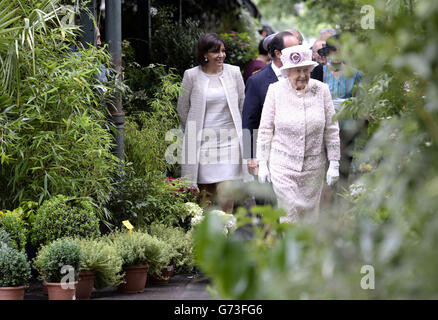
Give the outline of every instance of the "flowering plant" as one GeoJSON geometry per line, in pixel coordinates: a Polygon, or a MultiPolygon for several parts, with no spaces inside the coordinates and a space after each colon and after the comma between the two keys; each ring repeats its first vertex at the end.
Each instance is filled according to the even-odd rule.
{"type": "Polygon", "coordinates": [[[200,215],[201,217],[203,213],[203,209],[197,204],[192,202],[188,202],[184,204],[188,212],[188,216],[189,215],[193,217],[198,216],[200,215]]]}
{"type": "Polygon", "coordinates": [[[343,188],[344,190],[343,194],[341,194],[342,197],[346,199],[352,203],[358,203],[359,199],[367,192],[367,190],[365,186],[362,182],[358,181],[358,182],[351,184],[348,188],[348,189],[343,188]]]}
{"type": "Polygon", "coordinates": [[[176,188],[175,189],[177,195],[185,197],[189,201],[196,198],[199,192],[199,188],[190,185],[186,182],[184,181],[180,178],[167,177],[167,183],[172,186],[176,188]]]}
{"type": "MultiPolygon", "coordinates": [[[[213,214],[219,216],[224,224],[223,232],[226,236],[229,232],[236,230],[236,218],[233,214],[228,214],[221,210],[212,210],[207,213],[208,214],[213,214]]],[[[204,214],[203,216],[203,211],[200,207],[201,211],[197,211],[197,212],[194,216],[191,221],[192,226],[195,226],[200,224],[203,220],[205,216],[204,214]]]]}

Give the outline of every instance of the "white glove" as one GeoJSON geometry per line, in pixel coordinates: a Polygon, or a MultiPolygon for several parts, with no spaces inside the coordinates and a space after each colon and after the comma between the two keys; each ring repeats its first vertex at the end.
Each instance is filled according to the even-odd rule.
{"type": "Polygon", "coordinates": [[[270,174],[266,161],[261,161],[257,164],[259,165],[258,176],[258,181],[261,183],[265,183],[267,180],[270,184],[271,181],[270,174]]]}
{"type": "Polygon", "coordinates": [[[327,171],[326,180],[327,178],[327,184],[330,186],[334,185],[339,179],[339,161],[330,161],[330,163],[329,167],[327,171]]]}

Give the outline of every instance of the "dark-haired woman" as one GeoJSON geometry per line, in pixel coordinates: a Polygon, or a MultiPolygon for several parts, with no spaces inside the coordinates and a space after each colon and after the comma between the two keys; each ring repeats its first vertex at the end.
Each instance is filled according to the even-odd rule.
{"type": "Polygon", "coordinates": [[[246,167],[242,163],[242,138],[241,115],[244,97],[244,84],[239,67],[223,63],[226,56],[224,40],[218,35],[214,33],[204,34],[199,40],[197,47],[197,60],[198,66],[185,71],[182,86],[182,91],[178,101],[177,109],[181,124],[184,129],[184,136],[181,175],[186,177],[204,193],[210,194],[209,200],[213,202],[216,195],[222,211],[230,211],[233,207],[233,201],[223,194],[228,183],[245,178],[248,174],[246,167]]]}

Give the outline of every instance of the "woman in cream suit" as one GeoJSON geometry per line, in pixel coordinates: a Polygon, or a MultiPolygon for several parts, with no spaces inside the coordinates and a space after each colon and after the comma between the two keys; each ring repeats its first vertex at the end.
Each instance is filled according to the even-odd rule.
{"type": "Polygon", "coordinates": [[[327,85],[317,80],[310,79],[310,73],[317,64],[311,60],[312,52],[304,46],[300,45],[283,49],[281,58],[283,63],[282,72],[287,78],[271,84],[268,90],[262,113],[257,142],[257,158],[259,165],[259,182],[272,181],[273,187],[280,204],[287,211],[287,216],[281,218],[281,222],[296,222],[303,217],[317,217],[327,161],[329,161],[329,168],[326,175],[327,183],[332,186],[339,178],[340,143],[338,123],[333,121],[334,109],[329,89],[327,85]]]}
{"type": "Polygon", "coordinates": [[[226,56],[224,40],[218,35],[210,32],[199,39],[197,47],[197,61],[199,65],[185,71],[182,84],[182,91],[178,101],[177,110],[184,133],[181,175],[186,177],[203,192],[210,194],[209,201],[218,194],[220,207],[225,211],[231,210],[233,206],[233,200],[227,200],[222,197],[224,187],[234,180],[241,180],[248,174],[246,167],[242,163],[242,138],[241,115],[244,98],[244,83],[239,67],[223,63],[226,56]]]}

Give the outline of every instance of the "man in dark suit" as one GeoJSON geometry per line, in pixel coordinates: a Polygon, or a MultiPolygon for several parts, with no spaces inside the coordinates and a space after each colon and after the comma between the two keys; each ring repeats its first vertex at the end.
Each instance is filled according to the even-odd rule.
{"type": "Polygon", "coordinates": [[[293,46],[299,45],[299,40],[290,32],[284,31],[276,34],[267,44],[267,48],[272,60],[270,64],[266,65],[262,70],[248,78],[245,90],[245,97],[242,114],[242,127],[244,131],[244,159],[248,159],[248,169],[250,173],[255,174],[258,167],[255,152],[255,144],[257,140],[257,130],[259,126],[264,102],[269,85],[277,81],[283,77],[280,70],[282,63],[280,58],[282,49],[293,46]]]}

